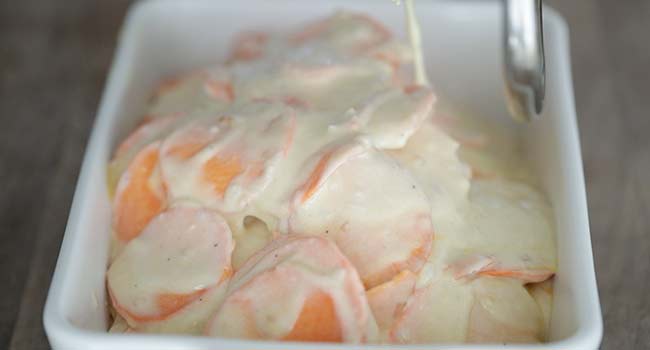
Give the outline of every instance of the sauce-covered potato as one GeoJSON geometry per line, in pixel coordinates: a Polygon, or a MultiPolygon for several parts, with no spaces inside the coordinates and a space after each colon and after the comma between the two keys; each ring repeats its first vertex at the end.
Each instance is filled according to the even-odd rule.
{"type": "Polygon", "coordinates": [[[113,246],[107,280],[113,324],[110,332],[174,333],[263,340],[368,343],[544,342],[549,317],[556,261],[552,210],[519,152],[518,136],[448,108],[436,97],[416,59],[420,52],[394,38],[382,24],[363,14],[340,12],[281,36],[268,32],[247,32],[237,36],[226,62],[164,81],[154,93],[142,124],[118,146],[108,168],[109,191],[113,199],[113,246]]]}

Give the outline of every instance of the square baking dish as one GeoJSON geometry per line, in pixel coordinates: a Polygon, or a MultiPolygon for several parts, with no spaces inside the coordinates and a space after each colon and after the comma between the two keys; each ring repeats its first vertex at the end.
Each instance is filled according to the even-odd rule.
{"type": "Polygon", "coordinates": [[[106,187],[106,168],[113,148],[138,122],[153,88],[163,77],[222,60],[233,34],[247,28],[285,29],[343,8],[367,12],[384,22],[399,36],[404,36],[403,10],[389,1],[355,0],[302,1],[298,0],[196,1],[149,0],[140,2],[132,7],[126,19],[82,167],[68,223],[44,312],[44,325],[53,349],[81,349],[325,349],[597,349],[602,335],[602,321],[593,264],[582,166],[576,120],[570,67],[567,24],[551,8],[545,8],[544,28],[547,59],[547,91],[545,108],[542,117],[526,125],[517,125],[508,118],[504,100],[501,61],[501,1],[418,1],[416,5],[421,23],[428,68],[435,90],[454,104],[463,106],[464,110],[494,119],[505,127],[519,129],[525,140],[526,151],[541,179],[554,208],[557,231],[558,272],[554,283],[554,296],[549,343],[524,345],[472,345],[452,344],[367,346],[300,343],[262,342],[187,336],[127,334],[108,334],[105,279],[109,251],[110,205],[106,187]]]}

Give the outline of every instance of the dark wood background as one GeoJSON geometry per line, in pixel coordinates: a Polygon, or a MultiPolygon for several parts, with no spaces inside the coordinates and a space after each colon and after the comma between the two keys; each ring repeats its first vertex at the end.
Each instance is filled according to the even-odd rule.
{"type": "MultiPolygon", "coordinates": [[[[81,0],[53,1],[0,1],[0,331],[0,349],[48,349],[42,325],[42,309],[62,238],[82,157],[111,59],[118,31],[130,0],[95,1],[81,0]]],[[[562,13],[570,24],[573,73],[590,211],[593,246],[605,327],[602,349],[650,349],[650,0],[548,0],[550,4],[562,13]]]]}

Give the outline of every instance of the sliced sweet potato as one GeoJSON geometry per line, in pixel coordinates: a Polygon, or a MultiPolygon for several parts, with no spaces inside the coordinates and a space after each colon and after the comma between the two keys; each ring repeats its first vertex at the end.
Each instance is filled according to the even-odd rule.
{"type": "Polygon", "coordinates": [[[157,169],[159,161],[159,153],[160,143],[156,142],[143,149],[133,160],[121,178],[118,184],[113,204],[113,225],[117,238],[123,242],[127,242],[138,236],[152,218],[163,210],[166,204],[165,195],[165,189],[160,180],[157,169]]]}

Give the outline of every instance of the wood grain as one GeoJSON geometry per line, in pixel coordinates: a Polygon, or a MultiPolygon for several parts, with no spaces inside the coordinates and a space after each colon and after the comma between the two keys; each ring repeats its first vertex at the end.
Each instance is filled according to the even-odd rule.
{"type": "MultiPolygon", "coordinates": [[[[27,0],[0,2],[0,155],[0,291],[0,349],[45,349],[49,348],[42,326],[42,309],[61,241],[80,164],[111,58],[120,25],[130,0],[97,1],[69,0],[64,2],[27,0]]],[[[650,0],[548,0],[549,4],[564,15],[570,26],[574,84],[587,184],[593,247],[605,326],[602,349],[650,349],[650,177],[650,39],[650,0]]]]}
{"type": "Polygon", "coordinates": [[[110,62],[118,30],[127,6],[127,1],[35,1],[0,1],[0,99],[0,181],[3,185],[0,197],[0,226],[2,241],[0,252],[0,349],[45,349],[49,348],[42,326],[42,309],[62,238],[81,160],[110,62]]]}

